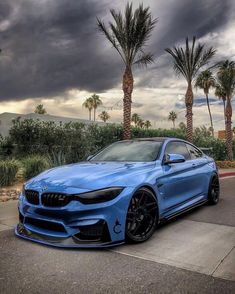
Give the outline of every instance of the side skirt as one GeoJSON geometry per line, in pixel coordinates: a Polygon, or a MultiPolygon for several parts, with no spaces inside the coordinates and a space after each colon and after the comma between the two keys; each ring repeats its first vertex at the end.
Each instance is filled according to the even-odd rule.
{"type": "Polygon", "coordinates": [[[203,205],[208,202],[208,200],[204,200],[202,201],[201,201],[186,208],[178,212],[171,214],[169,216],[163,217],[161,220],[160,218],[160,223],[163,223],[178,216],[183,214],[195,208],[203,205]]]}

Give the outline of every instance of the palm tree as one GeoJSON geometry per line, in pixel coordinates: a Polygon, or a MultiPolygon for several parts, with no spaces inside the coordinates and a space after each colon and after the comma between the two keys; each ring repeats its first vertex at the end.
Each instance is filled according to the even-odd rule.
{"type": "Polygon", "coordinates": [[[224,120],[226,120],[225,109],[226,98],[226,94],[223,89],[219,84],[216,84],[215,89],[215,96],[217,96],[220,100],[221,98],[223,102],[224,114],[224,120]]]}
{"type": "Polygon", "coordinates": [[[138,122],[140,119],[140,115],[136,113],[133,113],[131,120],[133,123],[134,121],[135,126],[137,126],[138,122]]]}
{"type": "Polygon", "coordinates": [[[214,136],[214,130],[212,118],[209,101],[208,95],[211,87],[215,87],[216,83],[215,79],[213,76],[211,71],[209,70],[205,70],[199,74],[196,80],[195,86],[203,90],[206,97],[206,100],[209,114],[211,127],[212,133],[213,138],[214,136]]]}
{"type": "Polygon", "coordinates": [[[192,142],[193,134],[193,114],[192,110],[193,104],[193,94],[192,85],[193,81],[197,74],[200,68],[201,68],[208,63],[210,59],[214,56],[215,50],[211,47],[208,49],[204,49],[205,45],[198,43],[196,46],[196,37],[193,37],[191,48],[189,45],[189,41],[186,37],[186,48],[179,47],[175,47],[172,49],[169,48],[165,49],[173,58],[174,64],[174,69],[177,74],[181,74],[187,81],[187,90],[185,96],[186,111],[187,129],[187,140],[192,142]]]}
{"type": "Polygon", "coordinates": [[[143,128],[145,124],[144,120],[140,118],[137,123],[137,127],[143,128]]]}
{"type": "Polygon", "coordinates": [[[99,114],[100,119],[104,122],[106,123],[106,121],[110,119],[110,115],[107,113],[109,112],[103,111],[99,114]]]}
{"type": "Polygon", "coordinates": [[[87,98],[83,104],[83,105],[87,110],[88,108],[89,114],[89,120],[91,120],[91,112],[93,108],[93,101],[91,97],[89,98],[87,98]]]}
{"type": "Polygon", "coordinates": [[[44,104],[40,104],[38,105],[37,105],[34,111],[34,113],[41,114],[46,114],[47,112],[43,105],[44,104]]]}
{"type": "Polygon", "coordinates": [[[124,93],[123,104],[123,122],[124,130],[123,134],[125,140],[131,138],[131,109],[133,85],[134,83],[132,71],[133,65],[142,65],[146,66],[153,61],[153,55],[150,53],[145,53],[144,49],[155,25],[157,20],[152,18],[148,7],[144,9],[142,3],[133,13],[132,4],[127,3],[124,15],[120,12],[118,12],[112,9],[110,11],[114,21],[109,23],[108,29],[105,24],[100,20],[98,18],[98,27],[112,45],[117,51],[121,58],[125,66],[125,70],[123,75],[122,88],[124,93]]]}
{"type": "Polygon", "coordinates": [[[92,103],[94,111],[94,122],[96,119],[96,110],[101,104],[102,106],[102,102],[99,96],[100,95],[93,94],[90,98],[92,99],[92,103]]]}
{"type": "Polygon", "coordinates": [[[144,127],[147,129],[149,129],[152,125],[150,121],[148,120],[147,119],[144,123],[144,127]]]}
{"type": "Polygon", "coordinates": [[[177,114],[173,111],[172,111],[169,113],[168,120],[171,120],[173,124],[173,128],[175,128],[175,121],[177,118],[177,114]]]}
{"type": "Polygon", "coordinates": [[[187,130],[185,123],[184,122],[180,122],[178,126],[180,130],[182,130],[185,134],[186,132],[186,128],[187,130]]]}
{"type": "Polygon", "coordinates": [[[228,156],[228,159],[231,160],[233,159],[232,136],[233,138],[232,129],[232,107],[231,100],[235,92],[235,62],[227,60],[223,62],[222,62],[218,65],[217,80],[218,84],[221,88],[224,93],[225,93],[226,97],[225,117],[226,117],[225,123],[226,125],[226,144],[228,156]]]}

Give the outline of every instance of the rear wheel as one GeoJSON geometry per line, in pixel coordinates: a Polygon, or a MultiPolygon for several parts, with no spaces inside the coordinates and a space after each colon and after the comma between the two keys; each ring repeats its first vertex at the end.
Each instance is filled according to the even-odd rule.
{"type": "Polygon", "coordinates": [[[211,180],[208,193],[208,200],[209,204],[214,205],[216,205],[219,201],[220,192],[220,188],[219,179],[217,175],[214,175],[212,179],[211,180]]]}
{"type": "Polygon", "coordinates": [[[134,194],[130,202],[127,214],[126,221],[126,240],[133,243],[137,243],[145,241],[150,238],[153,234],[155,230],[156,226],[158,222],[158,210],[156,198],[152,192],[146,188],[141,188],[134,194]]]}

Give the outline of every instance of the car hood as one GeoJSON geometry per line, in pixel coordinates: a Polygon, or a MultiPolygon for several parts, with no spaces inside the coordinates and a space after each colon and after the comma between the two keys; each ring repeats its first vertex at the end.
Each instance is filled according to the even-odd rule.
{"type": "Polygon", "coordinates": [[[144,182],[147,177],[149,172],[151,172],[156,165],[156,162],[121,163],[113,162],[83,162],[76,164],[72,164],[59,167],[43,172],[26,183],[26,189],[44,187],[49,190],[51,186],[53,189],[64,190],[68,188],[74,188],[83,189],[80,191],[86,191],[104,188],[104,187],[117,186],[134,186],[140,182],[144,182]]]}

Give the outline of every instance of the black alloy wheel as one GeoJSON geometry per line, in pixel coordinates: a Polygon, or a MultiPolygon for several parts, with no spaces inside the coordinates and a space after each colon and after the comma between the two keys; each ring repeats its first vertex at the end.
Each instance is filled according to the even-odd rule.
{"type": "Polygon", "coordinates": [[[145,241],[150,238],[153,234],[155,230],[156,226],[158,222],[158,208],[156,198],[154,194],[150,190],[146,188],[141,188],[134,194],[130,202],[127,214],[126,221],[126,240],[133,243],[137,243],[145,241]]]}
{"type": "Polygon", "coordinates": [[[219,201],[220,192],[220,188],[219,179],[217,175],[215,176],[213,176],[212,181],[211,179],[208,195],[208,200],[209,204],[214,205],[216,205],[219,201]]]}

